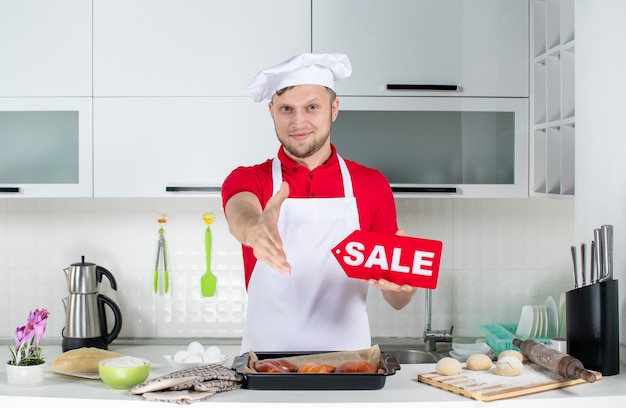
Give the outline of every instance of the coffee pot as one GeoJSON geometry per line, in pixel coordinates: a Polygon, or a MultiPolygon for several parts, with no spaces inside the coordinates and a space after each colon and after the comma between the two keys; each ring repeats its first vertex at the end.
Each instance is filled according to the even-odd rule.
{"type": "Polygon", "coordinates": [[[117,285],[114,277],[107,269],[92,263],[85,262],[83,256],[81,262],[72,264],[69,268],[64,269],[68,283],[69,295],[62,299],[66,314],[66,323],[63,332],[62,348],[64,352],[73,349],[84,347],[92,347],[107,349],[109,344],[117,337],[121,329],[122,315],[118,305],[108,297],[99,293],[102,278],[106,277],[109,281],[112,289],[117,290],[117,285]],[[107,308],[111,311],[114,318],[113,327],[109,330],[107,319],[107,308]]]}

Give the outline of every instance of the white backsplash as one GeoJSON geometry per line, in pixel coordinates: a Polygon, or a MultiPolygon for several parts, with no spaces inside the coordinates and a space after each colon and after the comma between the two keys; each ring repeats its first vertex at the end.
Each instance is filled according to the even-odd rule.
{"type": "MultiPolygon", "coordinates": [[[[105,278],[102,291],[120,306],[123,316],[120,338],[165,337],[240,337],[245,314],[246,300],[239,244],[229,233],[218,198],[171,198],[167,199],[0,199],[0,308],[0,337],[12,338],[15,328],[24,324],[29,311],[40,306],[51,310],[46,337],[60,338],[66,320],[61,299],[68,295],[64,269],[82,258],[106,268],[115,276],[118,291],[111,291],[105,278]],[[165,230],[169,256],[170,292],[154,295],[152,287],[159,227],[155,217],[161,212],[169,214],[165,230]],[[205,226],[201,215],[207,211],[213,211],[218,217],[211,227],[213,235],[212,269],[219,279],[216,297],[203,298],[198,284],[205,269],[204,236],[205,226]]],[[[439,329],[454,327],[454,334],[460,336],[481,336],[480,325],[491,323],[516,323],[523,304],[543,304],[547,296],[558,298],[561,292],[571,289],[573,279],[569,249],[574,235],[574,201],[532,199],[397,199],[399,224],[409,235],[441,240],[444,244],[438,287],[433,293],[433,327],[439,329]]],[[[371,290],[368,299],[372,335],[376,337],[420,337],[424,328],[425,291],[420,289],[405,310],[395,311],[385,303],[379,291],[371,290]]]]}

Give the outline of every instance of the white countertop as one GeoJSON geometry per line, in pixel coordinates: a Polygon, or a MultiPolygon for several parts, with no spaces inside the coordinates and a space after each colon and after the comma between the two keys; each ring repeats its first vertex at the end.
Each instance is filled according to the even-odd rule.
{"type": "MultiPolygon", "coordinates": [[[[433,372],[435,364],[405,364],[393,375],[386,377],[385,385],[381,390],[303,391],[277,391],[240,389],[216,394],[208,400],[191,404],[196,407],[208,403],[217,408],[233,408],[255,406],[273,406],[277,404],[302,405],[311,408],[319,406],[327,408],[358,404],[358,408],[392,406],[429,407],[473,407],[487,404],[491,407],[527,407],[532,404],[534,408],[544,407],[557,408],[589,408],[593,403],[605,406],[624,406],[626,402],[626,367],[622,366],[620,375],[606,377],[593,384],[582,384],[516,398],[485,403],[417,382],[417,374],[433,372]]],[[[116,408],[131,407],[145,407],[162,403],[145,401],[141,396],[131,395],[126,390],[114,390],[99,380],[84,379],[60,375],[47,370],[44,384],[34,387],[16,387],[7,385],[5,364],[0,366],[0,406],[6,407],[21,406],[43,406],[52,400],[67,408],[74,407],[109,408],[114,400],[116,408]]],[[[185,348],[186,344],[179,345],[111,345],[109,349],[122,354],[148,359],[152,364],[150,379],[174,371],[162,357],[185,348]]],[[[61,353],[61,346],[51,345],[45,347],[44,354],[50,362],[61,353]]],[[[223,353],[233,356],[239,354],[239,345],[219,345],[223,353]]],[[[225,364],[230,365],[233,357],[225,364]]]]}

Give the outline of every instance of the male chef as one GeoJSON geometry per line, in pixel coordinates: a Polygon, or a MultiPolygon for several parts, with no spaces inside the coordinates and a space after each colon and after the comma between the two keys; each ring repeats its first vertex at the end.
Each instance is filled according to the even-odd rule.
{"type": "Polygon", "coordinates": [[[356,229],[393,234],[398,233],[395,204],[390,185],[381,172],[341,157],[330,140],[332,123],[338,118],[340,102],[335,93],[335,81],[350,77],[352,69],[346,54],[302,54],[259,72],[247,87],[255,103],[268,100],[269,111],[280,145],[276,157],[259,164],[235,169],[225,180],[222,187],[223,208],[232,233],[242,244],[248,302],[241,351],[289,351],[354,350],[371,347],[371,340],[366,305],[368,286],[379,288],[387,302],[396,310],[407,305],[416,289],[408,285],[399,285],[383,279],[370,281],[348,278],[332,254],[331,249],[356,229]]]}

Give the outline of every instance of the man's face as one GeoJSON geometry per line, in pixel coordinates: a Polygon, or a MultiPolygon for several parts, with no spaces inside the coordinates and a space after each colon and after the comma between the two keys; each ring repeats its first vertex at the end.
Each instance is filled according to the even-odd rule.
{"type": "Polygon", "coordinates": [[[333,100],[331,92],[325,87],[317,85],[299,85],[286,90],[281,95],[275,94],[269,105],[271,115],[274,121],[275,130],[279,140],[289,154],[295,158],[304,159],[311,157],[322,150],[323,154],[330,154],[330,134],[332,123],[337,118],[339,102],[337,98],[333,100]]]}

